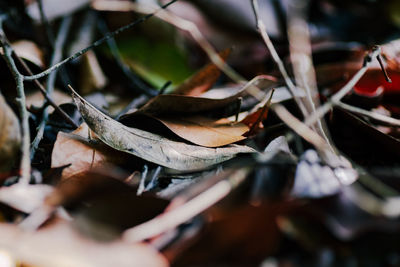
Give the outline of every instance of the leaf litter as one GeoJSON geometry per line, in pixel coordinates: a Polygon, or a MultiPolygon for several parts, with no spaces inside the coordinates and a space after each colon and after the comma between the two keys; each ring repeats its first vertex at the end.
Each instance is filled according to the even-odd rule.
{"type": "Polygon", "coordinates": [[[264,265],[323,266],[352,265],[397,266],[399,262],[399,166],[398,159],[399,129],[399,42],[393,33],[398,24],[395,9],[389,10],[382,1],[339,4],[332,1],[302,5],[276,0],[274,4],[254,1],[235,3],[229,0],[213,5],[212,1],[166,2],[163,11],[145,1],[128,2],[96,0],[92,2],[76,1],[52,9],[49,1],[0,4],[6,32],[0,31],[0,45],[3,49],[1,69],[6,70],[0,82],[3,98],[0,99],[0,222],[0,260],[31,266],[143,266],[264,265]],[[61,26],[55,39],[66,39],[65,46],[52,38],[61,17],[73,18],[75,30],[66,35],[61,26]],[[60,64],[32,77],[55,57],[56,51],[78,52],[60,64]],[[134,26],[135,30],[114,39],[119,33],[134,26]],[[72,91],[72,102],[67,87],[73,83],[78,92],[72,91]],[[41,82],[57,93],[47,95],[41,82]],[[380,44],[382,39],[390,42],[370,48],[364,44],[380,44]],[[368,27],[368,36],[355,28],[368,27]],[[33,80],[43,97],[28,82],[33,80]],[[108,47],[92,49],[107,41],[108,47]],[[30,163],[27,147],[34,152],[30,163]],[[99,33],[107,37],[94,42],[99,33]],[[70,61],[83,55],[83,60],[70,61]]]}

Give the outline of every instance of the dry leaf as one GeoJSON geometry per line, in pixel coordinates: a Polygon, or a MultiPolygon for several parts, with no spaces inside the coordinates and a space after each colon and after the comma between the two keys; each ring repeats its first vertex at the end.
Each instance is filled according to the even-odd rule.
{"type": "MultiPolygon", "coordinates": [[[[145,105],[139,109],[121,116],[120,121],[124,123],[129,121],[132,117],[139,115],[145,115],[160,121],[162,123],[177,135],[195,144],[210,147],[217,147],[229,144],[245,139],[243,134],[249,130],[247,126],[241,123],[233,123],[227,119],[213,119],[202,116],[196,116],[192,113],[198,113],[224,107],[237,101],[238,97],[244,94],[250,84],[248,84],[240,88],[231,87],[227,89],[217,89],[214,91],[223,91],[222,94],[211,93],[212,97],[199,97],[179,95],[160,95],[153,98],[145,105]]],[[[273,76],[261,75],[253,79],[253,83],[266,88],[270,87],[277,82],[273,76]]]]}
{"type": "Polygon", "coordinates": [[[101,67],[95,54],[93,51],[89,51],[83,55],[82,59],[81,72],[81,86],[83,94],[88,94],[96,91],[103,88],[107,83],[107,78],[103,72],[101,67]]]}
{"type": "Polygon", "coordinates": [[[12,168],[16,158],[19,152],[21,139],[20,132],[20,127],[18,119],[12,110],[7,104],[3,96],[0,93],[0,173],[8,171],[12,168]]]}
{"type": "MultiPolygon", "coordinates": [[[[233,102],[237,101],[238,97],[243,96],[249,88],[253,85],[261,86],[263,88],[267,88],[276,85],[276,78],[266,75],[261,75],[254,78],[248,83],[238,90],[236,88],[232,88],[232,93],[227,96],[224,94],[224,98],[204,97],[198,97],[170,94],[159,95],[150,100],[147,104],[140,108],[139,112],[150,115],[155,115],[178,114],[180,115],[189,113],[193,113],[212,110],[224,107],[233,102]]],[[[130,112],[125,115],[126,116],[134,112],[130,112]]]]}
{"type": "Polygon", "coordinates": [[[119,266],[117,267],[152,266],[157,267],[164,266],[168,266],[167,260],[159,253],[149,246],[142,244],[130,244],[121,242],[103,243],[98,243],[88,239],[84,238],[74,231],[71,226],[64,223],[60,223],[35,232],[25,232],[16,226],[7,224],[0,224],[0,246],[19,261],[33,266],[52,267],[100,267],[119,266]]]}
{"type": "Polygon", "coordinates": [[[103,142],[115,149],[129,153],[144,159],[169,168],[179,170],[192,171],[206,168],[230,159],[240,153],[252,153],[257,152],[253,149],[246,146],[231,145],[226,147],[218,148],[207,148],[183,143],[171,140],[156,134],[139,129],[128,127],[116,121],[102,113],[82,98],[71,88],[73,98],[84,119],[88,125],[97,135],[103,142]]]}
{"type": "Polygon", "coordinates": [[[90,170],[94,168],[102,166],[105,164],[117,164],[125,162],[127,159],[127,155],[114,150],[105,145],[101,142],[95,140],[95,136],[91,133],[91,140],[89,137],[89,127],[84,123],[77,129],[71,133],[59,132],[53,149],[52,156],[51,167],[56,168],[71,164],[62,171],[62,180],[90,170]]]}
{"type": "Polygon", "coordinates": [[[161,95],[156,96],[140,109],[140,112],[151,115],[160,115],[182,113],[192,113],[215,109],[223,107],[235,101],[240,96],[243,94],[243,90],[240,91],[226,98],[221,99],[217,99],[198,97],[178,95],[169,94],[161,95]]]}
{"type": "MultiPolygon", "coordinates": [[[[175,94],[193,96],[198,96],[206,91],[210,89],[220,76],[220,70],[215,64],[211,62],[205,66],[197,72],[182,83],[181,85],[174,89],[173,93],[175,94]]],[[[227,49],[219,53],[219,56],[224,60],[226,60],[230,53],[232,49],[227,49]]]]}
{"type": "Polygon", "coordinates": [[[199,116],[192,116],[188,117],[166,117],[156,118],[177,135],[195,144],[208,147],[218,147],[240,141],[246,138],[242,135],[250,129],[245,124],[237,122],[236,123],[224,118],[222,119],[215,119],[199,116]]]}
{"type": "MultiPolygon", "coordinates": [[[[26,96],[26,103],[28,107],[33,107],[31,106],[39,107],[37,108],[42,107],[45,102],[45,99],[43,95],[40,91],[36,91],[32,93],[28,93],[26,96]]],[[[72,101],[71,96],[63,92],[56,88],[55,88],[53,93],[52,94],[52,99],[58,106],[62,104],[69,103],[72,101]]],[[[55,109],[51,106],[49,106],[49,113],[52,113],[55,109]]]]}
{"type": "MultiPolygon", "coordinates": [[[[27,60],[36,65],[42,68],[46,67],[45,66],[45,63],[42,51],[40,49],[35,43],[27,40],[21,40],[16,42],[12,43],[12,46],[16,54],[20,57],[27,60]]],[[[3,49],[4,48],[0,48],[0,53],[4,55],[3,49]]]]}
{"type": "MultiPolygon", "coordinates": [[[[375,66],[371,66],[357,83],[354,87],[355,87],[358,92],[373,93],[378,87],[382,86],[384,90],[384,93],[399,93],[400,75],[400,69],[387,68],[387,72],[392,81],[391,83],[387,82],[379,65],[375,66]]],[[[346,62],[344,63],[340,63],[321,65],[316,68],[316,72],[319,84],[330,84],[330,89],[334,92],[342,87],[362,66],[362,62],[346,62]]]]}
{"type": "Polygon", "coordinates": [[[16,54],[20,57],[27,60],[36,65],[42,68],[46,67],[45,66],[45,62],[43,54],[39,47],[33,42],[31,41],[25,40],[22,40],[12,43],[12,46],[16,54]]]}
{"type": "Polygon", "coordinates": [[[250,136],[255,134],[256,133],[261,129],[264,127],[262,121],[266,119],[268,115],[268,113],[271,103],[274,92],[274,89],[271,93],[271,94],[266,103],[255,111],[246,116],[241,122],[242,123],[248,126],[250,129],[246,134],[246,136],[250,136]]]}

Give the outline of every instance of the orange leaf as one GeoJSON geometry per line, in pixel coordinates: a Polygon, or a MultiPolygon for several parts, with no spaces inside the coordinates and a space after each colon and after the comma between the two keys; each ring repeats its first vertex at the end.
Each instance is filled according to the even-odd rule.
{"type": "Polygon", "coordinates": [[[225,118],[221,119],[213,119],[200,116],[192,116],[190,117],[164,117],[156,118],[177,135],[195,144],[208,147],[217,147],[226,145],[245,139],[244,135],[249,129],[244,123],[234,123],[225,118]]]}
{"type": "MultiPolygon", "coordinates": [[[[221,72],[217,66],[213,63],[209,63],[186,80],[179,86],[175,89],[173,93],[175,94],[193,96],[198,96],[212,87],[219,77],[221,72]]],[[[226,60],[230,53],[232,49],[226,49],[219,53],[219,56],[224,60],[226,60]]]]}
{"type": "Polygon", "coordinates": [[[249,136],[253,135],[258,132],[258,131],[264,127],[262,121],[266,119],[268,115],[269,108],[271,104],[272,97],[274,92],[274,89],[267,101],[262,107],[257,109],[256,111],[251,113],[244,118],[241,122],[242,123],[248,126],[250,129],[245,135],[245,136],[249,136]]]}
{"type": "Polygon", "coordinates": [[[71,164],[70,166],[65,168],[62,173],[62,179],[66,179],[80,173],[88,171],[96,167],[100,167],[105,164],[116,164],[123,163],[130,155],[113,150],[101,142],[95,142],[93,138],[96,138],[93,133],[90,134],[91,138],[89,140],[89,130],[87,124],[83,124],[72,133],[59,132],[53,149],[51,167],[56,168],[71,164]]]}

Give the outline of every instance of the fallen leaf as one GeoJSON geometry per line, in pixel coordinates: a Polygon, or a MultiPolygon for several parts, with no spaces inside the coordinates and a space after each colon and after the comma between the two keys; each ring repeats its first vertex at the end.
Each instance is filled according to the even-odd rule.
{"type": "MultiPolygon", "coordinates": [[[[214,109],[225,108],[230,104],[235,105],[239,96],[243,95],[250,84],[241,87],[233,88],[232,87],[227,90],[222,89],[223,93],[216,95],[214,92],[211,97],[199,97],[179,95],[160,95],[153,98],[148,103],[138,110],[133,111],[121,116],[120,121],[125,124],[129,124],[138,115],[144,115],[152,118],[158,120],[178,136],[191,142],[200,145],[208,147],[217,147],[229,144],[245,139],[243,134],[249,130],[245,124],[241,123],[234,123],[225,118],[219,119],[214,119],[194,114],[214,109]]],[[[260,85],[264,88],[276,83],[276,79],[273,76],[261,75],[253,79],[253,83],[260,85]]]]}
{"type": "MultiPolygon", "coordinates": [[[[42,68],[46,67],[45,66],[45,62],[43,54],[39,47],[33,42],[32,41],[24,40],[20,40],[15,42],[14,43],[13,41],[12,46],[16,54],[20,57],[27,60],[36,65],[42,68]]],[[[3,49],[1,47],[1,53],[3,53],[3,49]]]]}
{"type": "Polygon", "coordinates": [[[107,85],[107,79],[102,69],[94,52],[93,51],[89,51],[83,55],[82,59],[81,70],[81,92],[84,94],[88,94],[95,91],[101,89],[107,85]]]}
{"type": "Polygon", "coordinates": [[[84,122],[80,127],[71,133],[59,132],[52,153],[51,168],[58,168],[69,164],[69,166],[63,169],[61,179],[66,179],[80,173],[86,172],[94,168],[107,164],[121,164],[127,160],[127,154],[113,150],[97,139],[93,133],[89,139],[89,132],[90,130],[84,122]]]}
{"type": "Polygon", "coordinates": [[[105,192],[98,196],[87,199],[82,204],[75,208],[73,216],[74,220],[74,226],[87,236],[100,241],[110,241],[120,238],[123,231],[142,223],[155,217],[163,212],[169,203],[169,201],[149,196],[137,196],[134,192],[136,188],[130,188],[133,190],[122,192],[117,191],[109,192],[105,192]]]}
{"type": "MultiPolygon", "coordinates": [[[[242,90],[232,95],[222,99],[217,99],[198,97],[178,95],[169,94],[159,95],[150,100],[147,104],[142,107],[139,111],[143,113],[156,116],[157,115],[161,115],[183,113],[192,113],[215,109],[223,107],[230,103],[234,102],[240,96],[244,93],[242,90]]],[[[123,118],[124,116],[120,117],[123,118]]]]}
{"type": "MultiPolygon", "coordinates": [[[[43,95],[40,91],[36,91],[32,93],[27,93],[26,98],[26,103],[28,107],[32,107],[33,106],[38,108],[42,107],[45,102],[45,99],[43,95]]],[[[62,104],[69,103],[72,101],[71,96],[63,92],[56,88],[55,88],[53,93],[52,94],[52,99],[58,106],[62,104]]],[[[49,106],[49,113],[53,112],[54,110],[55,109],[51,106],[49,106]]]]}
{"type": "MultiPolygon", "coordinates": [[[[360,93],[364,92],[366,94],[375,92],[377,88],[382,86],[384,90],[384,93],[399,93],[400,75],[400,69],[387,69],[387,72],[392,81],[391,83],[387,82],[381,69],[379,66],[373,66],[366,71],[366,72],[354,87],[360,93]]],[[[354,74],[362,67],[362,62],[347,62],[343,63],[339,63],[322,65],[316,68],[316,72],[319,84],[333,84],[331,87],[333,92],[339,89],[349,81],[354,74]]]]}
{"type": "Polygon", "coordinates": [[[155,163],[173,169],[191,171],[203,169],[224,161],[231,159],[239,153],[254,153],[255,149],[245,146],[232,145],[220,148],[207,148],[183,143],[171,140],[156,134],[139,129],[126,126],[112,119],[95,108],[81,97],[71,88],[73,98],[89,128],[106,144],[117,150],[126,152],[155,163]]]}
{"type": "Polygon", "coordinates": [[[272,91],[270,96],[266,102],[265,103],[265,104],[260,107],[253,112],[246,116],[241,122],[242,123],[246,125],[250,128],[248,132],[247,131],[246,136],[250,136],[256,134],[259,130],[263,128],[264,126],[262,122],[267,118],[273,95],[274,91],[272,91]]]}
{"type": "Polygon", "coordinates": [[[218,147],[240,141],[246,138],[242,135],[250,129],[245,124],[237,122],[233,122],[227,119],[213,119],[201,116],[191,116],[189,117],[166,117],[156,118],[177,135],[195,144],[208,147],[218,147]]]}
{"type": "MultiPolygon", "coordinates": [[[[243,96],[250,87],[252,85],[262,85],[262,88],[267,88],[276,85],[276,78],[266,75],[261,75],[254,78],[245,85],[238,89],[232,87],[231,94],[224,94],[222,98],[214,97],[199,97],[170,94],[159,95],[153,98],[137,111],[146,114],[155,116],[158,115],[177,114],[181,115],[183,114],[194,113],[216,109],[224,107],[231,103],[237,101],[238,97],[243,96]]],[[[120,118],[126,116],[134,112],[129,112],[120,118]]]]}
{"type": "Polygon", "coordinates": [[[10,253],[19,261],[32,266],[55,267],[100,267],[117,266],[121,267],[146,266],[153,266],[155,267],[168,266],[167,260],[159,253],[154,249],[147,245],[138,243],[134,244],[130,244],[122,242],[101,243],[82,237],[69,225],[61,222],[38,231],[34,232],[23,231],[17,225],[0,224],[0,246],[6,251],[10,253]]]}
{"type": "Polygon", "coordinates": [[[12,110],[7,104],[3,96],[0,93],[0,173],[10,171],[18,155],[20,148],[21,137],[20,132],[20,127],[18,119],[12,110]]]}
{"type": "MultiPolygon", "coordinates": [[[[193,96],[198,96],[206,91],[212,87],[219,77],[221,72],[219,68],[215,64],[211,62],[198,71],[186,80],[183,83],[173,90],[174,95],[175,94],[193,96]]],[[[227,49],[219,53],[219,56],[224,60],[226,60],[230,53],[232,49],[227,49]]]]}
{"type": "Polygon", "coordinates": [[[353,160],[359,157],[356,155],[361,155],[364,161],[368,158],[366,155],[370,155],[372,159],[378,159],[387,163],[389,162],[388,158],[396,162],[396,157],[400,156],[400,139],[385,133],[381,129],[381,128],[363,119],[362,116],[359,116],[347,111],[336,108],[335,107],[333,115],[333,121],[332,121],[336,131],[342,130],[347,131],[349,127],[353,129],[352,134],[346,134],[346,142],[352,142],[352,148],[348,152],[353,160]],[[355,139],[363,145],[357,147],[355,144],[355,139]],[[380,153],[378,157],[376,157],[376,153],[380,153]]]}
{"type": "Polygon", "coordinates": [[[101,166],[71,176],[58,182],[53,193],[45,200],[47,205],[52,206],[59,206],[61,205],[69,209],[74,209],[91,198],[100,197],[103,195],[108,194],[116,193],[116,194],[129,192],[135,194],[136,190],[137,189],[127,184],[124,180],[130,175],[115,168],[110,168],[107,166],[101,166]]]}

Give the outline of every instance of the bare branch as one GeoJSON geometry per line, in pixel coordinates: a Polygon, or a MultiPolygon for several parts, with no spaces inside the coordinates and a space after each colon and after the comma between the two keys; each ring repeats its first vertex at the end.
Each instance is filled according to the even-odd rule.
{"type": "MultiPolygon", "coordinates": [[[[64,118],[66,122],[75,128],[79,127],[66,112],[61,109],[52,99],[47,93],[46,90],[42,84],[37,80],[33,80],[33,82],[42,94],[46,100],[55,110],[58,114],[64,118]]],[[[33,74],[31,70],[27,64],[13,51],[13,56],[17,61],[29,75],[33,74]]]]}
{"type": "Polygon", "coordinates": [[[22,123],[21,122],[22,130],[22,140],[21,153],[22,153],[20,166],[21,176],[20,183],[28,185],[30,181],[31,166],[30,155],[29,157],[30,141],[29,114],[26,108],[26,99],[24,89],[24,82],[23,75],[20,74],[12,57],[12,48],[8,43],[5,34],[3,30],[2,20],[0,20],[0,43],[3,48],[4,52],[3,56],[9,68],[13,75],[16,82],[17,98],[17,102],[22,123]]]}

